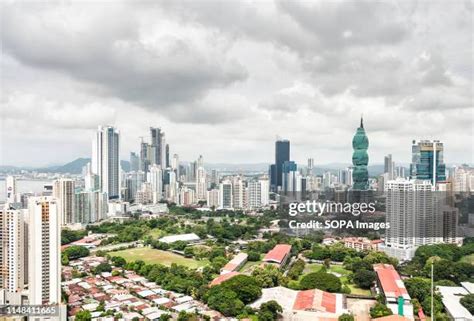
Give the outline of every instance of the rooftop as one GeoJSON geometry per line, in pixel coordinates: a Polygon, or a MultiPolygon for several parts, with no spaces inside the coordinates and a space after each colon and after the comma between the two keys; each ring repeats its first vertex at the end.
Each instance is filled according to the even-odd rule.
{"type": "Polygon", "coordinates": [[[287,255],[290,253],[291,249],[291,245],[285,244],[277,244],[274,248],[267,253],[264,258],[263,261],[268,262],[273,262],[281,264],[287,255]]]}
{"type": "Polygon", "coordinates": [[[397,298],[400,296],[407,300],[410,300],[410,297],[405,287],[405,286],[398,273],[392,265],[388,264],[374,264],[374,270],[377,274],[379,280],[383,291],[386,298],[397,298]]]}
{"type": "Polygon", "coordinates": [[[228,272],[230,273],[223,274],[215,278],[210,284],[210,286],[213,286],[221,284],[221,283],[230,279],[235,276],[239,275],[241,273],[237,272],[233,271],[234,272],[228,272]]]}
{"type": "Polygon", "coordinates": [[[474,287],[474,283],[463,282],[461,287],[438,286],[437,288],[442,296],[442,301],[445,308],[454,319],[458,319],[473,320],[473,315],[459,302],[462,297],[471,293],[472,292],[468,291],[474,287]]]}
{"type": "Polygon", "coordinates": [[[190,233],[188,234],[172,235],[163,237],[159,239],[160,242],[169,243],[173,243],[179,241],[191,242],[200,240],[200,237],[194,233],[190,233]]]}

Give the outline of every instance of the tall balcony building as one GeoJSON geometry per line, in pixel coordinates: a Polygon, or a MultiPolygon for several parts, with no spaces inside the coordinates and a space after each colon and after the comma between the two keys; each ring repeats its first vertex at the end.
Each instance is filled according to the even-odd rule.
{"type": "Polygon", "coordinates": [[[149,180],[151,184],[152,200],[153,204],[156,204],[163,199],[163,172],[160,165],[153,165],[150,167],[149,180]]]}
{"type": "Polygon", "coordinates": [[[206,194],[207,190],[206,173],[204,167],[200,167],[197,169],[196,180],[196,194],[197,200],[205,200],[207,195],[206,194]]]}
{"type": "Polygon", "coordinates": [[[58,203],[58,208],[62,226],[69,224],[76,223],[80,223],[75,221],[75,207],[74,203],[75,199],[75,182],[71,179],[61,178],[53,182],[53,196],[57,199],[58,203]]]}
{"type": "Polygon", "coordinates": [[[61,298],[60,281],[61,277],[60,238],[61,231],[60,220],[57,201],[53,198],[49,196],[42,196],[40,197],[31,197],[28,204],[29,218],[28,230],[29,234],[28,264],[29,304],[33,305],[50,304],[56,304],[61,302],[61,298]]]}
{"type": "Polygon", "coordinates": [[[0,248],[0,290],[4,290],[4,302],[0,302],[2,304],[21,304],[21,296],[25,283],[25,232],[25,226],[24,222],[23,211],[10,208],[7,203],[3,208],[0,208],[0,242],[2,246],[0,248]]]}
{"type": "Polygon", "coordinates": [[[100,187],[101,191],[106,192],[110,200],[111,199],[120,197],[120,179],[119,138],[119,133],[113,126],[99,126],[93,143],[92,162],[92,172],[99,176],[100,187]]]}
{"type": "Polygon", "coordinates": [[[390,224],[390,228],[386,230],[385,248],[384,252],[401,260],[408,260],[412,258],[417,247],[423,245],[439,243],[443,241],[443,216],[441,200],[435,191],[433,185],[428,181],[407,180],[399,178],[395,180],[389,181],[385,184],[385,191],[387,195],[386,204],[386,222],[390,224]]]}

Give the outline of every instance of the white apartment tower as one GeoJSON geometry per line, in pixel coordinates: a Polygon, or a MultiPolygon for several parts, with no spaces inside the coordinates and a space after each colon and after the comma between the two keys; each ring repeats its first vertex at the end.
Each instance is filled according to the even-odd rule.
{"type": "Polygon", "coordinates": [[[120,178],[119,141],[119,131],[111,126],[99,126],[93,143],[92,160],[92,173],[99,175],[99,184],[102,191],[107,193],[109,199],[115,198],[119,198],[120,194],[120,178]]]}
{"type": "Polygon", "coordinates": [[[207,195],[206,194],[207,190],[206,173],[205,169],[201,166],[202,167],[198,167],[196,175],[196,181],[197,199],[200,200],[205,200],[207,195]]]}
{"type": "Polygon", "coordinates": [[[232,178],[232,195],[233,199],[232,203],[232,207],[238,209],[243,209],[245,206],[245,186],[243,181],[241,177],[237,176],[232,178]]]}
{"type": "Polygon", "coordinates": [[[268,179],[260,179],[258,180],[253,180],[248,183],[248,205],[251,209],[260,208],[269,205],[269,183],[268,179]]]}
{"type": "Polygon", "coordinates": [[[162,199],[163,183],[163,173],[160,165],[153,165],[150,167],[149,180],[151,184],[152,200],[153,204],[157,204],[162,199]]]}
{"type": "Polygon", "coordinates": [[[74,202],[75,200],[75,182],[71,179],[62,178],[53,182],[53,196],[57,199],[58,203],[58,208],[62,226],[69,224],[76,223],[75,208],[74,202]]]}
{"type": "Polygon", "coordinates": [[[25,226],[24,222],[23,211],[12,209],[6,204],[0,211],[0,242],[2,245],[0,248],[0,289],[5,290],[5,303],[16,304],[21,304],[21,291],[23,290],[25,282],[24,276],[25,262],[25,226]]]}
{"type": "Polygon", "coordinates": [[[432,184],[428,181],[408,180],[401,178],[389,181],[385,183],[385,191],[387,195],[386,202],[386,222],[390,224],[390,228],[386,230],[386,235],[384,251],[388,254],[402,260],[408,260],[412,258],[417,247],[423,245],[432,244],[442,242],[443,224],[443,218],[440,203],[432,184]]]}
{"type": "Polygon", "coordinates": [[[61,227],[57,201],[53,198],[49,196],[31,197],[28,204],[29,218],[28,230],[29,234],[28,255],[29,304],[35,305],[60,303],[61,299],[60,282],[61,276],[60,241],[61,227]]]}

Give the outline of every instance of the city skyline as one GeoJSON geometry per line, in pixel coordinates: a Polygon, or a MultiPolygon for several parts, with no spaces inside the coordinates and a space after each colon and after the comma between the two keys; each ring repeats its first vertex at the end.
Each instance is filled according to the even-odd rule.
{"type": "Polygon", "coordinates": [[[3,4],[2,92],[1,165],[39,166],[62,163],[90,155],[90,139],[98,125],[113,125],[122,132],[121,159],[128,159],[129,152],[139,152],[139,137],[147,135],[149,127],[160,127],[166,132],[171,154],[179,153],[180,159],[191,160],[201,153],[214,163],[248,163],[271,162],[273,158],[273,144],[277,135],[292,141],[292,159],[301,164],[311,157],[318,163],[351,163],[351,136],[362,112],[371,144],[369,156],[373,163],[382,163],[384,155],[392,153],[396,162],[409,163],[411,140],[438,139],[446,143],[446,163],[473,163],[472,137],[472,48],[465,45],[472,42],[472,6],[469,1],[456,1],[448,7],[435,3],[362,2],[356,6],[351,2],[309,4],[280,2],[251,5],[241,2],[222,7],[212,3],[195,7],[178,2],[136,6],[131,11],[128,4],[67,4],[56,6],[45,4],[3,4]],[[223,12],[220,19],[208,15],[217,8],[223,12]],[[441,17],[444,22],[442,27],[436,23],[441,17]],[[274,29],[276,21],[282,28],[274,29]]]}

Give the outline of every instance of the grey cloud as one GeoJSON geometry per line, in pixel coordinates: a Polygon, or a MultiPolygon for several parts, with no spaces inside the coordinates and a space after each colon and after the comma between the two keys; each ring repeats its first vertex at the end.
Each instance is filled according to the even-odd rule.
{"type": "Polygon", "coordinates": [[[174,115],[172,105],[186,103],[195,107],[187,111],[189,115],[200,115],[199,104],[193,104],[206,96],[210,89],[224,87],[235,82],[244,80],[247,76],[246,70],[236,61],[225,59],[225,53],[218,49],[212,50],[214,41],[206,38],[203,46],[212,49],[206,52],[197,47],[201,44],[195,44],[181,36],[163,35],[150,44],[141,39],[138,13],[124,6],[106,6],[95,15],[85,17],[79,13],[75,13],[75,5],[65,5],[58,8],[51,6],[41,6],[35,10],[18,5],[4,7],[2,40],[5,52],[24,63],[35,67],[63,72],[70,77],[98,86],[97,91],[109,96],[118,97],[124,100],[136,103],[151,110],[159,110],[172,119],[174,115]],[[108,7],[113,7],[112,13],[114,19],[106,19],[108,7]]]}

